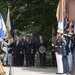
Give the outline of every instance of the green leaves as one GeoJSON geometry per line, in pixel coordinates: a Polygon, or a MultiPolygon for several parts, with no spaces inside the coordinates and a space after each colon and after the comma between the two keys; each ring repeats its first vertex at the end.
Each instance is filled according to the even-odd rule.
{"type": "Polygon", "coordinates": [[[51,37],[52,29],[52,24],[55,29],[57,25],[56,16],[56,12],[58,1],[59,0],[9,0],[5,1],[5,0],[4,1],[2,0],[0,3],[0,11],[2,14],[6,22],[7,9],[8,7],[9,6],[13,16],[13,21],[15,29],[19,29],[19,30],[31,33],[35,32],[39,35],[41,34],[47,39],[51,37]]]}

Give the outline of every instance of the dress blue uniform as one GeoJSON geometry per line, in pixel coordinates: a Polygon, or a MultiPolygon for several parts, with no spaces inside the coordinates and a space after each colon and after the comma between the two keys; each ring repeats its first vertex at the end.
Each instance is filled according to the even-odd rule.
{"type": "Polygon", "coordinates": [[[62,55],[63,67],[63,72],[66,73],[67,73],[67,56],[66,43],[67,43],[65,39],[63,39],[62,48],[62,55]]]}

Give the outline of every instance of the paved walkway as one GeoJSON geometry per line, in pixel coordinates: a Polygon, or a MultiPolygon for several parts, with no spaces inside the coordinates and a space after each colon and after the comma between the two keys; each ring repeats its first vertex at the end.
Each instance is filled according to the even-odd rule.
{"type": "MultiPolygon", "coordinates": [[[[25,67],[12,67],[12,75],[56,75],[56,68],[51,67],[49,68],[45,68],[33,67],[27,67],[29,68],[25,67]]],[[[11,68],[7,67],[4,67],[5,71],[6,71],[6,75],[9,75],[9,69],[11,68]]]]}

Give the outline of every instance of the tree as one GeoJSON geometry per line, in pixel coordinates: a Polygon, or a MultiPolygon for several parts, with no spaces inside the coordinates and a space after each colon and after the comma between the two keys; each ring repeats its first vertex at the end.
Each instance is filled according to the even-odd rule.
{"type": "Polygon", "coordinates": [[[52,31],[52,24],[55,29],[57,25],[56,16],[56,12],[58,1],[59,0],[9,0],[5,1],[5,0],[4,1],[2,0],[0,3],[0,10],[3,15],[3,16],[6,21],[7,9],[9,5],[10,7],[10,9],[12,13],[13,17],[14,28],[16,29],[20,29],[21,31],[25,31],[30,33],[34,33],[35,31],[39,36],[40,34],[43,35],[47,40],[51,37],[52,31]]]}

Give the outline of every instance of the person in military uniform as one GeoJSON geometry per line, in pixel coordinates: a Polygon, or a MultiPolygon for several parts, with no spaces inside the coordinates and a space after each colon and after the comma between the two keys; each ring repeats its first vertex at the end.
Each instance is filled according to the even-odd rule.
{"type": "Polygon", "coordinates": [[[2,63],[5,55],[6,53],[7,48],[4,43],[5,42],[3,38],[2,40],[0,37],[0,74],[2,75],[6,75],[6,74],[3,67],[2,63]]]}
{"type": "MultiPolygon", "coordinates": [[[[68,35],[69,41],[68,46],[69,48],[68,59],[69,71],[67,72],[71,72],[72,68],[73,61],[72,58],[71,46],[72,47],[71,35],[70,34],[68,35]]],[[[68,49],[67,48],[67,50],[68,50],[68,49]]]]}
{"type": "Polygon", "coordinates": [[[10,43],[8,46],[8,65],[13,64],[12,59],[13,61],[13,57],[12,53],[14,41],[13,37],[10,35],[8,39],[8,40],[10,43]]]}
{"type": "Polygon", "coordinates": [[[67,48],[66,50],[67,43],[64,33],[62,36],[63,41],[62,44],[62,55],[63,67],[63,73],[67,73],[68,68],[66,67],[68,67],[67,60],[67,48]]]}
{"type": "Polygon", "coordinates": [[[72,38],[71,41],[72,39],[72,44],[71,49],[73,57],[73,66],[75,63],[75,36],[74,34],[72,38]]]}
{"type": "Polygon", "coordinates": [[[6,47],[6,52],[4,58],[4,64],[5,66],[8,65],[8,47],[10,44],[10,42],[9,42],[7,37],[3,38],[4,41],[3,42],[6,47]]]}
{"type": "Polygon", "coordinates": [[[30,66],[31,64],[31,57],[32,47],[32,43],[30,39],[29,40],[29,36],[26,36],[26,39],[23,46],[23,51],[26,56],[26,67],[30,66]]]}
{"type": "Polygon", "coordinates": [[[46,42],[44,40],[42,36],[39,36],[38,49],[39,49],[39,55],[40,55],[40,65],[42,67],[45,66],[45,60],[46,60],[46,50],[47,50],[46,42]],[[41,51],[44,48],[44,50],[43,51],[41,51]],[[45,50],[45,51],[44,50],[45,50]],[[44,51],[44,52],[43,51],[44,51]],[[42,53],[43,52],[43,53],[42,53]]]}
{"type": "Polygon", "coordinates": [[[63,39],[61,38],[62,34],[61,33],[57,33],[57,38],[55,44],[55,52],[57,64],[57,72],[58,74],[62,74],[63,72],[63,67],[62,54],[62,45],[63,39]]]}

